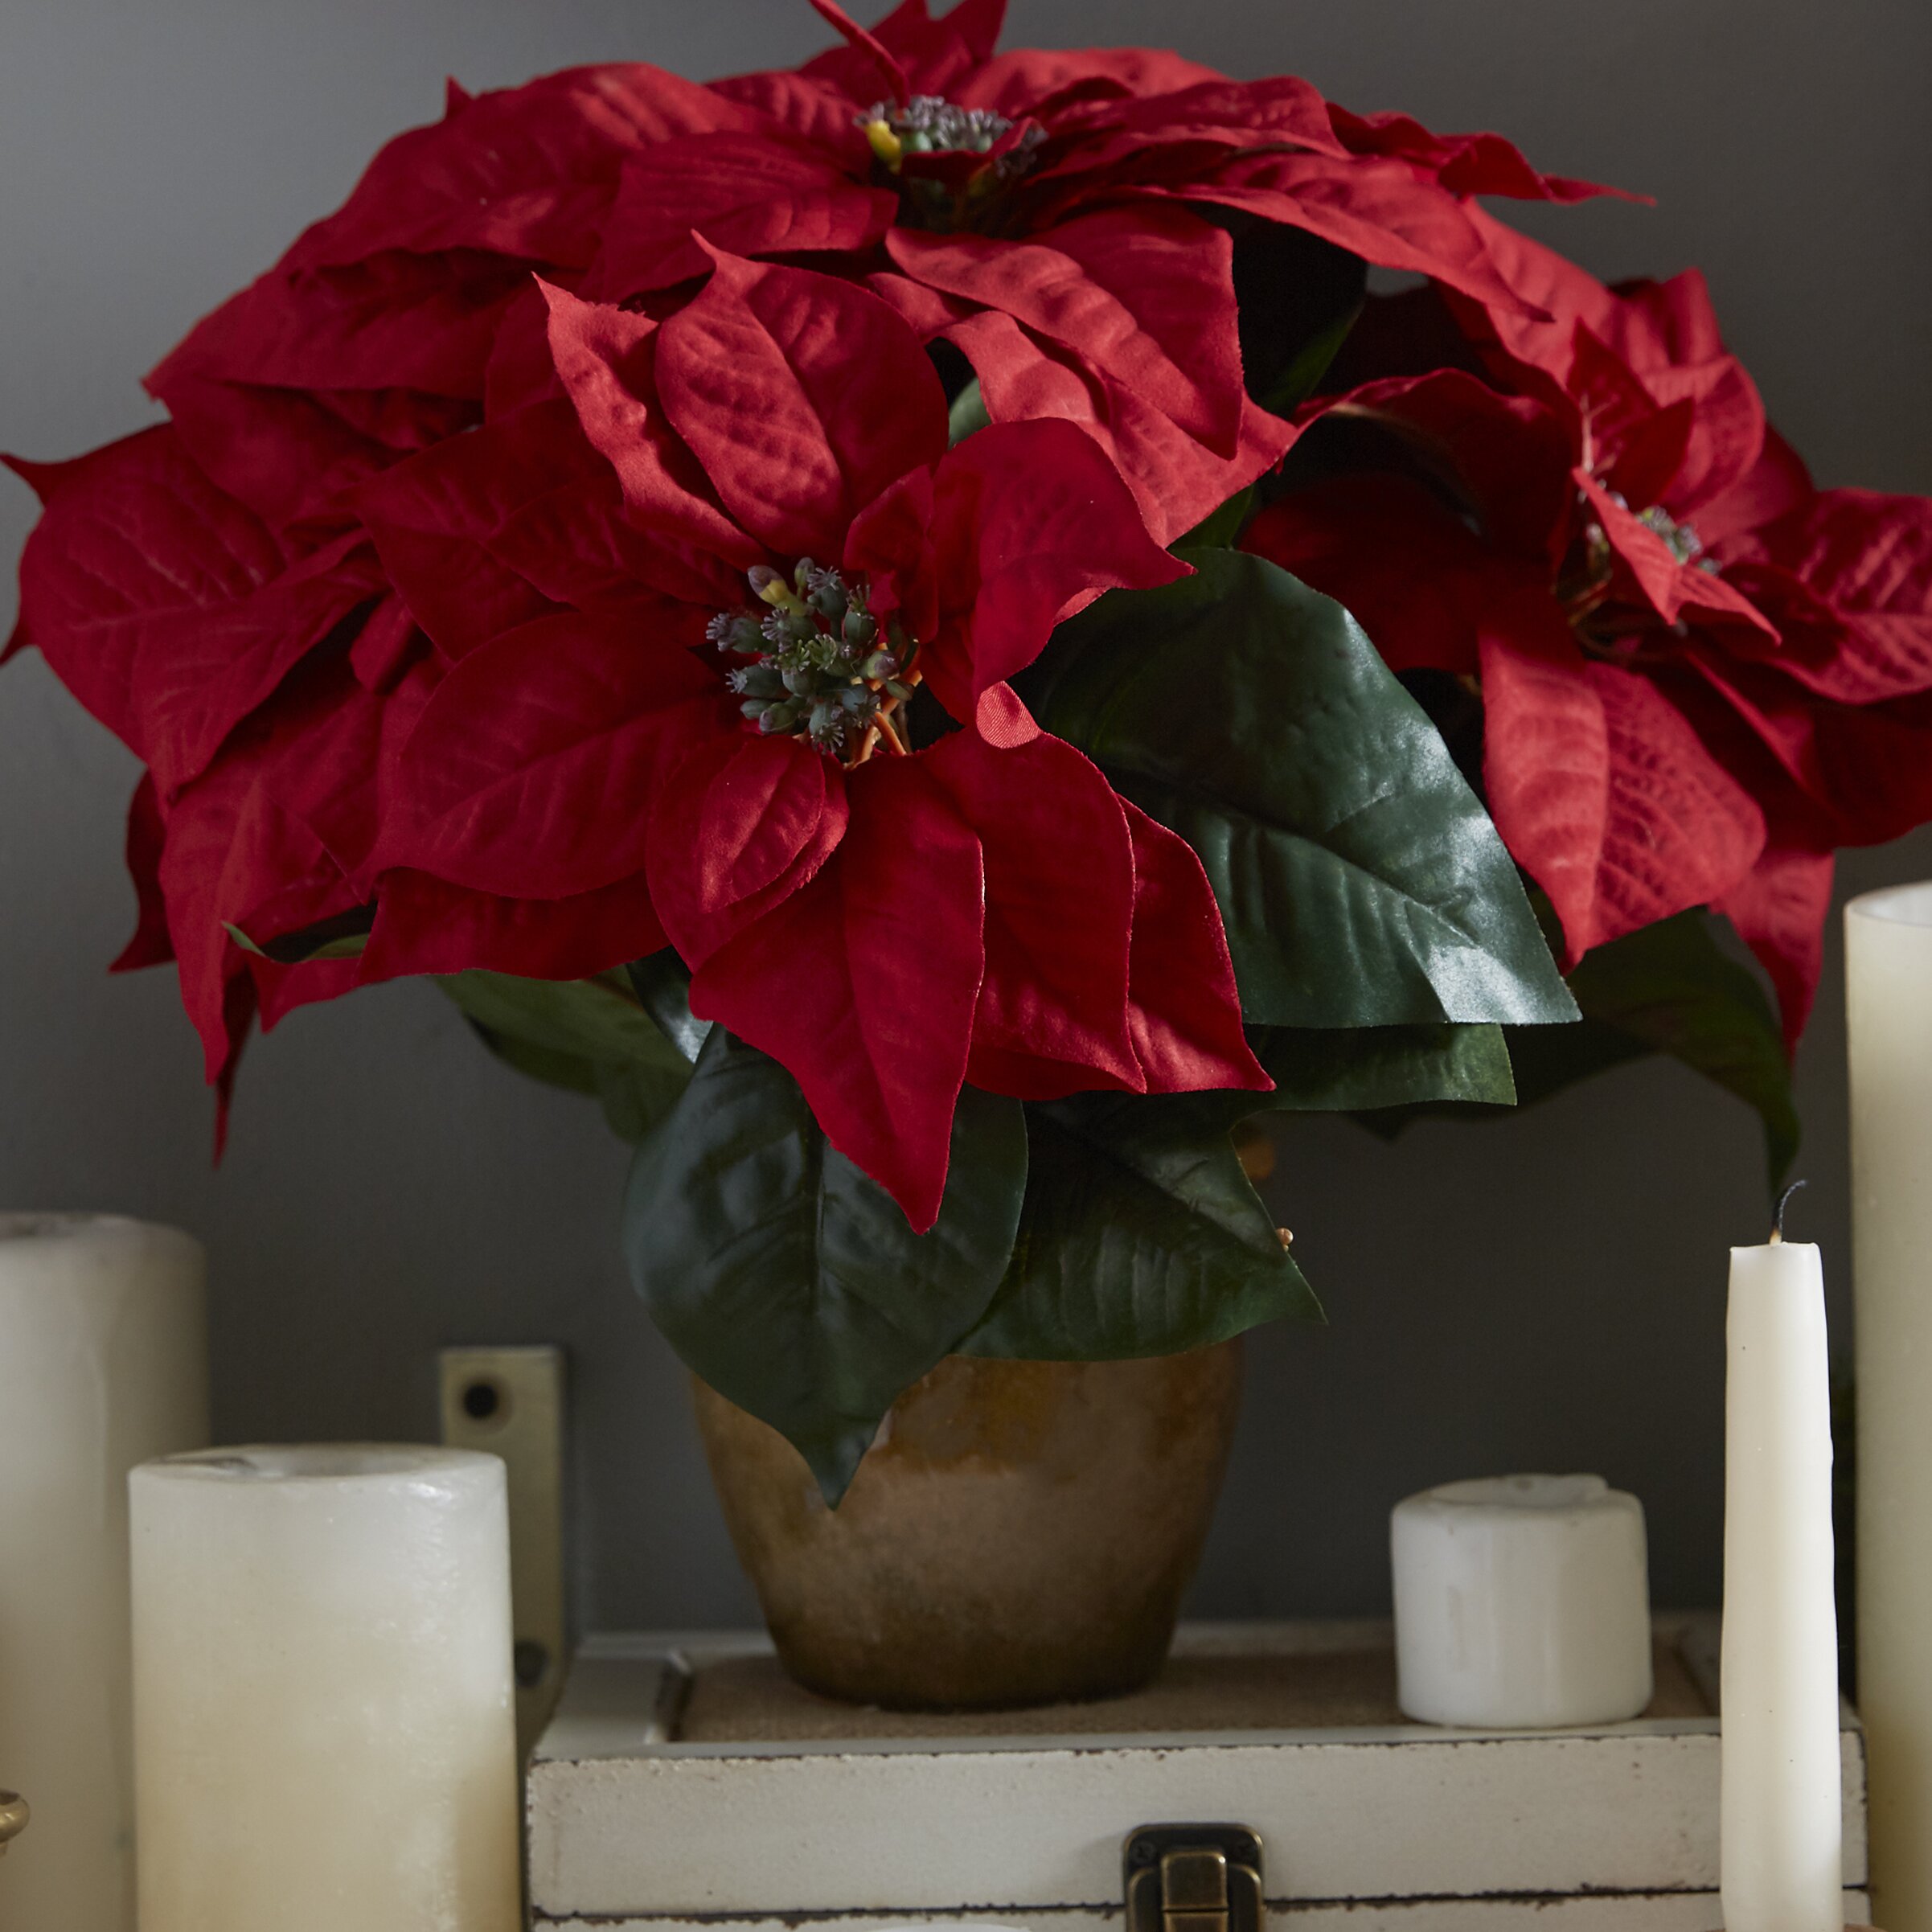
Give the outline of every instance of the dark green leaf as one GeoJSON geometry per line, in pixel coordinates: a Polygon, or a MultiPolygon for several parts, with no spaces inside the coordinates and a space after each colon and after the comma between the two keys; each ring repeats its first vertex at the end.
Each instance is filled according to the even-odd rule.
{"type": "Polygon", "coordinates": [[[958,1346],[962,1354],[1051,1360],[1118,1359],[1178,1352],[1224,1340],[1261,1323],[1290,1315],[1319,1320],[1319,1306],[1243,1171],[1226,1129],[1256,1104],[1251,1093],[1159,1097],[1096,1093],[1027,1108],[1031,1160],[1027,1197],[1011,1269],[983,1323],[958,1346]]]}
{"type": "Polygon", "coordinates": [[[1265,408],[1278,415],[1288,416],[1315,392],[1345,342],[1364,306],[1364,297],[1360,296],[1306,340],[1258,399],[1265,408]]]}
{"type": "Polygon", "coordinates": [[[1032,694],[1041,723],[1094,757],[1125,794],[1195,846],[1220,904],[1246,1017],[1259,1023],[1323,1028],[1460,1022],[1548,1023],[1577,1017],[1507,851],[1426,716],[1392,675],[1347,612],[1263,559],[1203,549],[1188,553],[1197,574],[1156,590],[1110,593],[1057,634],[1053,668],[1032,694]]]}
{"type": "Polygon", "coordinates": [[[802,1452],[830,1502],[842,1495],[888,1407],[979,1322],[1008,1265],[1025,1189],[1028,1150],[1021,1103],[966,1088],[955,1112],[948,1183],[938,1222],[918,1237],[886,1192],[827,1144],[794,1080],[779,1064],[715,1026],[683,1097],[637,1151],[625,1206],[626,1245],[634,1278],[660,1328],[688,1366],[720,1393],[783,1433],[802,1452]]]}
{"type": "Polygon", "coordinates": [[[949,445],[956,445],[971,434],[990,425],[991,418],[982,396],[980,383],[977,376],[969,380],[949,407],[949,445]]]}
{"type": "Polygon", "coordinates": [[[436,982],[475,1024],[494,1051],[521,1072],[599,1097],[614,1130],[634,1141],[674,1103],[690,1077],[690,1067],[643,1010],[626,981],[613,974],[579,982],[541,981],[477,970],[437,978],[436,982]]]}
{"type": "Polygon", "coordinates": [[[1200,548],[1227,548],[1233,547],[1253,506],[1254,488],[1252,484],[1222,504],[1173,547],[1177,550],[1200,548]]]}
{"type": "Polygon", "coordinates": [[[1770,1185],[1777,1189],[1796,1153],[1800,1132],[1780,1030],[1769,999],[1750,970],[1722,952],[1705,913],[1695,909],[1655,924],[1587,954],[1569,978],[1585,1017],[1640,1043],[1643,1048],[1670,1054],[1755,1108],[1763,1123],[1770,1185]]]}
{"type": "MultiPolygon", "coordinates": [[[[1253,1097],[1270,1110],[1352,1111],[1446,1101],[1508,1107],[1518,1098],[1507,1046],[1499,1026],[1441,1024],[1353,1030],[1255,1029],[1250,1045],[1277,1085],[1274,1093],[1253,1097]]],[[[1523,1036],[1565,1038],[1576,1028],[1523,1029],[1523,1036]]]]}
{"type": "Polygon", "coordinates": [[[690,972],[674,950],[667,947],[631,964],[627,970],[631,985],[644,1009],[687,1064],[695,1064],[712,1023],[697,1019],[691,1013],[689,1003],[690,972]]]}

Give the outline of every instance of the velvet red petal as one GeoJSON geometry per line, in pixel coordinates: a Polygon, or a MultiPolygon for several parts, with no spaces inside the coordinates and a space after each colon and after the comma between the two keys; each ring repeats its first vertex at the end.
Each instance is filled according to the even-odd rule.
{"type": "Polygon", "coordinates": [[[357,982],[369,983],[404,975],[482,970],[533,978],[565,980],[593,977],[660,950],[667,942],[643,878],[637,876],[587,893],[539,900],[504,898],[466,890],[420,872],[399,868],[383,879],[373,931],[361,958],[357,982]]]}
{"type": "Polygon", "coordinates": [[[1167,50],[1136,47],[1098,47],[1073,50],[1018,49],[991,56],[973,75],[947,89],[949,96],[964,106],[988,109],[1014,121],[1032,113],[1051,118],[1056,109],[1086,102],[1175,94],[1192,87],[1225,85],[1225,76],[1167,50]]]}
{"type": "Polygon", "coordinates": [[[1406,115],[1388,112],[1360,116],[1330,103],[1331,124],[1352,153],[1397,157],[1428,171],[1442,187],[1459,195],[1497,195],[1516,199],[1571,203],[1603,195],[1628,200],[1647,200],[1621,190],[1537,172],[1512,144],[1495,133],[1434,134],[1406,115]]]}
{"type": "Polygon", "coordinates": [[[898,208],[895,194],[857,183],[838,159],[784,140],[750,137],[736,132],[660,143],[635,157],[627,166],[599,256],[584,292],[609,301],[666,288],[709,273],[712,260],[693,235],[736,256],[869,252],[885,234],[898,208]]]}
{"type": "Polygon", "coordinates": [[[1149,1093],[1226,1089],[1266,1091],[1274,1083],[1253,1057],[1243,1032],[1239,996],[1219,909],[1199,859],[1187,843],[1125,799],[1119,801],[1133,843],[1135,885],[1130,970],[1130,1028],[1149,1093]]]}
{"type": "Polygon", "coordinates": [[[974,1067],[983,1068],[988,1055],[1000,1055],[1006,1078],[991,1089],[1044,1099],[1097,1085],[1141,1091],[1145,1085],[1128,1029],[1129,936],[1135,892],[1132,848],[1118,802],[1100,770],[1071,745],[1039,732],[997,749],[971,730],[953,733],[922,757],[923,765],[944,787],[982,843],[985,869],[985,974],[973,1023],[974,1067]],[[1027,1085],[1011,1084],[1015,1060],[1032,1064],[1036,1077],[1027,1085]]]}
{"type": "Polygon", "coordinates": [[[887,248],[901,271],[917,281],[1011,315],[1036,333],[1074,352],[1083,363],[1133,390],[1208,449],[1226,458],[1239,447],[1244,403],[1229,236],[1190,213],[1155,206],[1109,211],[1065,223],[1031,240],[1007,242],[966,234],[943,236],[895,228],[887,248]]]}
{"type": "Polygon", "coordinates": [[[669,769],[649,835],[650,876],[653,898],[679,956],[693,968],[814,876],[843,838],[849,816],[843,772],[835,763],[799,738],[764,737],[736,730],[695,747],[669,769]]]}
{"type": "Polygon", "coordinates": [[[691,1008],[779,1060],[794,1075],[831,1143],[888,1189],[921,1233],[936,1220],[945,1188],[954,1109],[966,1070],[974,1015],[983,972],[983,871],[978,841],[921,758],[875,758],[850,775],[851,819],[844,843],[805,888],[790,896],[697,969],[691,988],[691,1008]]]}
{"type": "Polygon", "coordinates": [[[691,730],[715,729],[732,713],[718,675],[687,652],[655,642],[635,619],[570,615],[536,620],[468,654],[441,684],[401,757],[396,810],[379,847],[378,863],[429,872],[453,884],[507,897],[561,897],[596,889],[643,871],[660,763],[691,730]]]}
{"type": "Polygon", "coordinates": [[[1832,852],[1772,842],[1749,873],[1713,909],[1728,917],[1770,977],[1778,999],[1786,1052],[1793,1052],[1808,1017],[1822,969],[1823,929],[1830,909],[1835,863],[1832,852]]]}
{"type": "Polygon", "coordinates": [[[1478,629],[1495,603],[1528,586],[1546,593],[1547,573],[1540,565],[1499,556],[1425,486],[1405,476],[1362,472],[1284,497],[1257,515],[1243,536],[1242,547],[1274,562],[1343,605],[1355,616],[1386,662],[1397,671],[1431,667],[1462,675],[1476,672],[1478,629]]]}
{"type": "Polygon", "coordinates": [[[941,606],[940,637],[921,656],[929,683],[955,717],[970,720],[980,694],[1034,661],[1056,625],[1105,588],[1150,587],[1187,575],[1188,569],[1148,535],[1126,486],[1092,440],[1069,423],[1040,421],[988,427],[948,452],[934,476],[933,542],[941,606]]]}
{"type": "Polygon", "coordinates": [[[372,552],[351,536],[296,560],[245,507],[215,488],[166,426],[133,437],[76,461],[36,471],[47,510],[27,544],[21,568],[23,628],[83,704],[147,761],[165,797],[202,772],[235,727],[269,697],[297,662],[383,585],[372,552]]]}
{"type": "Polygon", "coordinates": [[[470,248],[561,265],[587,263],[609,216],[613,189],[624,159],[653,144],[686,134],[746,125],[748,117],[706,88],[646,64],[618,63],[566,69],[519,87],[470,96],[457,92],[443,121],[402,133],[381,150],[341,211],[310,228],[289,253],[290,265],[347,265],[392,248],[425,255],[470,248]]]}
{"type": "Polygon", "coordinates": [[[117,973],[168,962],[174,955],[168,929],[166,900],[160,885],[158,868],[165,843],[165,826],[153,777],[144,772],[130,802],[124,847],[127,866],[136,889],[137,903],[137,929],[109,970],[117,973]]]}
{"type": "Polygon", "coordinates": [[[662,326],[654,372],[666,412],[738,523],[782,557],[838,556],[853,516],[901,474],[937,461],[945,446],[945,392],[915,336],[879,297],[830,277],[719,256],[717,270],[701,295],[662,326]]]}

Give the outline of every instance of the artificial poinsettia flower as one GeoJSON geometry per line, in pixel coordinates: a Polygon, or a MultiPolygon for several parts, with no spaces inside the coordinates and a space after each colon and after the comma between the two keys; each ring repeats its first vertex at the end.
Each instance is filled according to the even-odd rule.
{"type": "Polygon", "coordinates": [[[1204,875],[1187,846],[1121,800],[1081,753],[1038,730],[1006,681],[1036,657],[1056,624],[1109,586],[1159,585],[1184,571],[1144,530],[1127,489],[1089,437],[1060,421],[994,427],[949,450],[945,394],[917,338],[884,301],[846,281],[710,250],[704,289],[663,320],[550,290],[550,342],[569,405],[547,404],[384,473],[358,499],[394,579],[449,663],[399,759],[396,796],[375,858],[379,904],[371,946],[396,956],[388,882],[402,875],[511,899],[588,895],[638,880],[692,975],[691,1006],[788,1066],[832,1142],[892,1192],[919,1230],[937,1215],[955,1099],[964,1081],[1029,1098],[1101,1086],[1138,1091],[1267,1085],[1245,1046],[1226,945],[1204,875]]]}
{"type": "Polygon", "coordinates": [[[1499,831],[1557,910],[1569,958],[1694,904],[1726,912],[1770,971],[1794,1040],[1815,990],[1833,847],[1891,838],[1931,814],[1932,509],[1922,499],[1814,489],[1801,464],[1767,427],[1755,386],[1722,343],[1701,277],[1609,289],[1559,257],[1490,224],[1492,252],[1548,319],[1439,293],[1400,297],[1363,337],[1402,369],[1405,337],[1423,361],[1442,355],[1446,318],[1462,324],[1456,367],[1370,379],[1308,407],[1335,449],[1353,434],[1362,461],[1283,498],[1257,519],[1247,542],[1349,605],[1396,669],[1447,671],[1481,690],[1485,787],[1499,831]]]}

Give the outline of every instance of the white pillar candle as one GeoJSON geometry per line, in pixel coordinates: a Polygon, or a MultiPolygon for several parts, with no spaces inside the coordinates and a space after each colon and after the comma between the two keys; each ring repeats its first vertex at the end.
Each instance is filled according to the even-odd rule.
{"type": "Polygon", "coordinates": [[[1843,1925],[1840,1745],[1832,1514],[1832,1442],[1825,1312],[1819,1250],[1812,1244],[1778,1243],[1733,1249],[1727,1331],[1725,1596],[1721,1678],[1721,1888],[1726,1932],[1839,1932],[1843,1925]]]}
{"type": "Polygon", "coordinates": [[[1859,1702],[1869,1757],[1869,1830],[1875,1918],[1891,1932],[1932,1932],[1932,883],[1862,896],[1846,908],[1853,1200],[1855,1341],[1857,1398],[1857,1637],[1859,1702]]]}
{"type": "Polygon", "coordinates": [[[1645,1527],[1641,1504],[1595,1475],[1516,1475],[1446,1484],[1405,1499],[1392,1513],[1392,1540],[1399,1704],[1407,1715],[1425,1722],[1480,1728],[1545,1728],[1621,1721],[1638,1716],[1650,1703],[1653,1687],[1645,1527]]]}
{"type": "Polygon", "coordinates": [[[23,1932],[130,1932],[134,1905],[127,1562],[126,1475],[135,1462],[207,1442],[203,1251],[185,1233],[126,1219],[61,1215],[0,1215],[0,1785],[22,1792],[33,1806],[34,1830],[0,1865],[0,1928],[23,1932]]]}
{"type": "Polygon", "coordinates": [[[239,1449],[149,1463],[131,1477],[141,1932],[514,1932],[523,1922],[504,1465],[493,1456],[429,1448],[350,1446],[239,1449]]]}

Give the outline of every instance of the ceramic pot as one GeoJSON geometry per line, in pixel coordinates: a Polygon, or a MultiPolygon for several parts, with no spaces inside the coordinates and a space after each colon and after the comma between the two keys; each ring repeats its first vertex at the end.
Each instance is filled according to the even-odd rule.
{"type": "Polygon", "coordinates": [[[700,1430],[732,1536],[757,1592],[781,1659],[795,1680],[819,1693],[896,1709],[994,1708],[1102,1697],[1140,1688],[1164,1662],[1183,1594],[1196,1566],[1224,1473],[1239,1400],[1241,1347],[1235,1342],[1176,1356],[1099,1364],[947,1359],[899,1399],[836,1512],[827,1507],[803,1460],[779,1434],[699,1383],[694,1384],[700,1430]]]}

